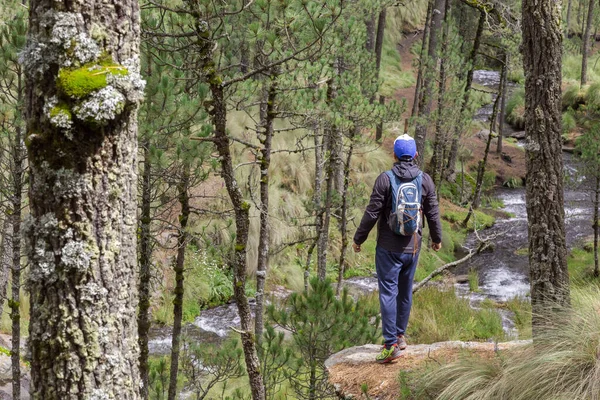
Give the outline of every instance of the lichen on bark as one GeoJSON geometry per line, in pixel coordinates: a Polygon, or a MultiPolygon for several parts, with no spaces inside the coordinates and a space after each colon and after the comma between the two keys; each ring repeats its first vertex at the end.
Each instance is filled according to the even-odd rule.
{"type": "Polygon", "coordinates": [[[136,110],[142,95],[144,83],[139,74],[139,8],[136,0],[109,0],[96,4],[86,2],[30,0],[30,30],[27,45],[21,56],[27,79],[27,137],[30,171],[30,217],[25,230],[27,241],[26,253],[31,265],[28,282],[32,302],[29,347],[31,354],[32,398],[48,400],[61,399],[138,399],[140,382],[137,364],[139,351],[136,339],[137,272],[136,263],[136,110]],[[84,81],[91,76],[99,77],[92,88],[73,85],[84,81]]]}

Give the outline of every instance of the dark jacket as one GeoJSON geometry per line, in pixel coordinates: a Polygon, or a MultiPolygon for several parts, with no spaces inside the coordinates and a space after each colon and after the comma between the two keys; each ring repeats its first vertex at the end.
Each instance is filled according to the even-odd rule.
{"type": "MultiPolygon", "coordinates": [[[[392,200],[390,178],[383,172],[375,182],[370,200],[354,238],[354,242],[359,245],[365,241],[374,225],[379,219],[378,228],[377,246],[389,251],[406,253],[415,251],[415,238],[417,241],[417,249],[420,249],[422,233],[420,228],[416,236],[407,237],[398,235],[392,232],[388,225],[388,220],[392,207],[392,200]]],[[[432,178],[427,174],[423,172],[422,187],[422,208],[430,230],[431,237],[434,243],[441,243],[442,237],[442,230],[435,188],[432,178]]],[[[412,161],[399,161],[394,164],[392,170],[402,180],[410,181],[416,177],[421,169],[412,161]]]]}

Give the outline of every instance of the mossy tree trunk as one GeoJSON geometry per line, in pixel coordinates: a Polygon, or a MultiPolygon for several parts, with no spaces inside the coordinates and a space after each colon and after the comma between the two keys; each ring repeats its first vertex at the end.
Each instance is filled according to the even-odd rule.
{"type": "Polygon", "coordinates": [[[510,56],[507,50],[504,55],[504,60],[506,72],[502,81],[500,82],[503,87],[501,94],[502,98],[501,98],[499,119],[498,138],[497,146],[496,151],[499,155],[503,149],[503,135],[505,122],[506,112],[506,101],[508,82],[508,72],[510,69],[510,56]]]}
{"type": "Polygon", "coordinates": [[[138,282],[136,244],[137,158],[137,108],[142,95],[144,83],[139,76],[139,8],[137,0],[109,0],[99,3],[39,0],[31,0],[29,7],[29,39],[23,58],[27,80],[27,138],[30,172],[30,221],[25,232],[30,270],[28,280],[31,296],[30,335],[32,398],[48,400],[87,399],[140,399],[139,354],[137,327],[138,282]]]}
{"type": "MultiPolygon", "coordinates": [[[[377,31],[375,47],[376,65],[376,75],[379,79],[381,67],[383,46],[385,29],[387,14],[387,8],[383,7],[379,14],[377,27],[377,31]]],[[[376,141],[380,141],[382,139],[383,131],[383,122],[378,122],[376,125],[376,133],[375,137],[376,141]]],[[[379,101],[381,104],[385,104],[385,96],[380,95],[379,101]]],[[[341,191],[343,184],[338,186],[337,187],[338,191],[341,191]]]]}
{"type": "Polygon", "coordinates": [[[526,79],[525,83],[526,159],[527,172],[526,193],[528,221],[530,280],[534,338],[551,318],[551,308],[569,305],[569,279],[567,267],[567,254],[565,236],[563,180],[563,164],[561,138],[561,105],[562,33],[560,29],[560,16],[561,2],[552,0],[524,0],[522,5],[523,25],[523,63],[526,79]]]}
{"type": "Polygon", "coordinates": [[[188,239],[187,227],[191,211],[190,206],[190,173],[189,166],[183,166],[183,170],[179,182],[177,182],[178,199],[181,209],[178,220],[180,225],[178,229],[177,242],[177,253],[174,266],[175,280],[173,307],[174,322],[172,332],[171,358],[170,369],[170,377],[168,395],[168,400],[175,400],[177,392],[177,382],[179,367],[179,359],[181,343],[181,337],[183,314],[184,284],[184,271],[186,250],[188,239]]]}
{"type": "Polygon", "coordinates": [[[269,75],[269,80],[266,101],[261,102],[261,125],[258,131],[260,133],[259,140],[261,144],[259,160],[260,176],[260,225],[256,279],[256,285],[257,289],[256,296],[255,321],[255,335],[258,349],[261,350],[264,325],[264,292],[269,263],[270,226],[269,211],[269,171],[271,160],[272,143],[274,132],[274,121],[277,116],[276,103],[278,92],[277,78],[278,79],[277,69],[274,69],[269,75]]]}

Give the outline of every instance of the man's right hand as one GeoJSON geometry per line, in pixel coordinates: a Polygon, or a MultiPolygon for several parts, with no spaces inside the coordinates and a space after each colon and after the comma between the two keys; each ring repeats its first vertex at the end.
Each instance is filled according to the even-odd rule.
{"type": "Polygon", "coordinates": [[[437,252],[442,248],[442,244],[441,242],[439,243],[432,243],[432,249],[437,252]]]}
{"type": "Polygon", "coordinates": [[[355,243],[354,242],[352,246],[355,253],[357,253],[361,252],[361,246],[355,243]]]}

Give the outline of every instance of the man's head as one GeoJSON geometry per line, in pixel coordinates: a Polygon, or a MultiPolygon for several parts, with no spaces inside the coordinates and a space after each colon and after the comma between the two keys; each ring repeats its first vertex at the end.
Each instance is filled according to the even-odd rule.
{"type": "Polygon", "coordinates": [[[397,137],[394,143],[394,153],[397,159],[400,160],[414,159],[418,154],[415,141],[413,138],[406,134],[397,137]]]}

